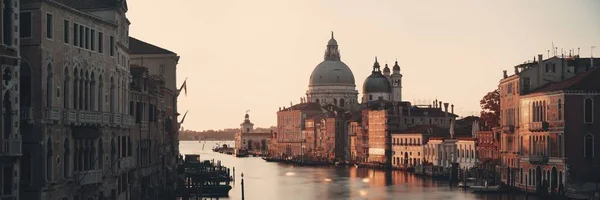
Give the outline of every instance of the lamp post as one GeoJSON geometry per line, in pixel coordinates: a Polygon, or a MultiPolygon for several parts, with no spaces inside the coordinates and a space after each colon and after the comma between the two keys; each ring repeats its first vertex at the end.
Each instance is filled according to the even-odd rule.
{"type": "Polygon", "coordinates": [[[242,200],[243,200],[245,199],[244,192],[245,194],[244,189],[244,178],[243,180],[244,175],[242,172],[241,177],[241,186],[242,200]]]}

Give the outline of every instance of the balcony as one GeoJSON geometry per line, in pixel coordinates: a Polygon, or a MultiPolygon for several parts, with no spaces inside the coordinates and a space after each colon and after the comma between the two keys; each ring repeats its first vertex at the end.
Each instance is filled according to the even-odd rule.
{"type": "Polygon", "coordinates": [[[140,129],[143,130],[148,130],[149,128],[148,122],[146,121],[142,121],[140,125],[140,129]]]}
{"type": "Polygon", "coordinates": [[[86,185],[102,183],[103,170],[90,170],[88,171],[76,172],[74,175],[76,181],[79,181],[80,185],[86,185]]]}
{"type": "Polygon", "coordinates": [[[123,158],[120,160],[121,164],[122,165],[120,165],[122,169],[131,169],[135,168],[135,160],[133,156],[130,156],[128,157],[123,158]]]}
{"type": "Polygon", "coordinates": [[[102,113],[101,120],[102,120],[102,124],[105,125],[110,125],[111,123],[111,114],[109,113],[102,113]]]}
{"type": "Polygon", "coordinates": [[[57,123],[59,122],[61,117],[61,113],[59,109],[55,108],[49,108],[47,109],[46,110],[46,123],[57,123]]]}
{"type": "Polygon", "coordinates": [[[122,114],[114,113],[112,115],[112,122],[111,122],[113,126],[121,126],[122,124],[122,114]]]}
{"type": "Polygon", "coordinates": [[[2,145],[0,149],[0,155],[13,156],[21,156],[22,154],[22,140],[20,139],[3,139],[1,145],[2,145]]]}
{"type": "Polygon", "coordinates": [[[32,124],[33,122],[33,109],[31,108],[24,108],[20,109],[20,117],[21,121],[28,122],[26,123],[32,124]]]}
{"type": "Polygon", "coordinates": [[[533,164],[544,164],[548,163],[548,157],[544,155],[530,155],[529,160],[530,163],[533,164]]]}
{"type": "Polygon", "coordinates": [[[77,111],[75,110],[64,110],[63,115],[63,122],[66,124],[77,124],[77,111]]]}
{"type": "Polygon", "coordinates": [[[549,126],[548,122],[532,122],[530,123],[529,124],[529,130],[533,132],[548,131],[549,126]]]}
{"type": "Polygon", "coordinates": [[[502,132],[505,133],[514,133],[515,129],[515,126],[513,125],[504,125],[506,126],[502,126],[502,132]]]}
{"type": "Polygon", "coordinates": [[[123,124],[127,126],[133,126],[135,124],[133,116],[129,115],[124,115],[123,120],[123,124]]]}

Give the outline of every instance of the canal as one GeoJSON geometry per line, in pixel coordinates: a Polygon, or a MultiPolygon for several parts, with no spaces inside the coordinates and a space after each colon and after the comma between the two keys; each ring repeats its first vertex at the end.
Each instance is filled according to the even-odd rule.
{"type": "MultiPolygon", "coordinates": [[[[180,154],[199,154],[201,160],[221,160],[223,165],[231,168],[235,167],[236,182],[232,184],[233,188],[229,193],[230,197],[221,199],[241,200],[240,174],[244,172],[244,180],[245,200],[310,200],[314,199],[323,200],[327,199],[344,200],[366,199],[373,200],[401,199],[418,200],[463,200],[474,199],[489,200],[502,199],[511,200],[526,199],[525,195],[513,195],[503,194],[485,195],[475,194],[449,185],[446,181],[436,181],[429,178],[416,176],[410,173],[399,171],[386,172],[363,168],[347,167],[296,167],[289,165],[267,162],[258,157],[240,158],[225,154],[215,153],[210,150],[217,144],[213,142],[200,143],[197,141],[180,141],[180,154]]],[[[528,200],[536,200],[536,198],[529,196],[528,200]]],[[[226,143],[232,145],[233,141],[226,143]]]]}

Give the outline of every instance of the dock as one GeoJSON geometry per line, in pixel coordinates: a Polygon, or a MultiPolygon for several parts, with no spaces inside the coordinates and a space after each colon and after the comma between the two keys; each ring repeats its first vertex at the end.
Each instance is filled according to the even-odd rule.
{"type": "Polygon", "coordinates": [[[179,166],[178,171],[180,178],[180,183],[178,189],[178,196],[184,200],[206,197],[229,197],[229,192],[232,188],[231,183],[233,180],[230,168],[221,165],[220,161],[215,162],[207,160],[201,161],[199,155],[189,154],[191,155],[185,155],[185,161],[179,166]]]}

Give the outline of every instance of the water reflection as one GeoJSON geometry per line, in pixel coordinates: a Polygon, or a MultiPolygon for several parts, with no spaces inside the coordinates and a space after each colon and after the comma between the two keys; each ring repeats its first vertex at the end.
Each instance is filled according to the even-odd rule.
{"type": "MultiPolygon", "coordinates": [[[[230,155],[214,153],[208,148],[202,149],[198,142],[181,142],[180,147],[181,154],[200,154],[202,159],[210,159],[221,160],[223,164],[229,167],[235,167],[235,173],[237,180],[230,192],[230,199],[241,200],[240,174],[244,172],[245,192],[245,198],[253,200],[275,200],[284,199],[288,200],[333,199],[339,200],[354,199],[384,200],[389,199],[428,199],[450,200],[457,199],[508,200],[525,199],[525,196],[503,195],[478,195],[450,186],[447,182],[428,178],[418,177],[412,174],[399,171],[385,172],[366,168],[344,167],[323,167],[319,168],[309,167],[296,167],[282,164],[266,162],[259,158],[236,158],[230,155]]],[[[215,146],[208,143],[204,146],[215,146]]],[[[536,200],[530,196],[530,200],[536,200]]]]}

